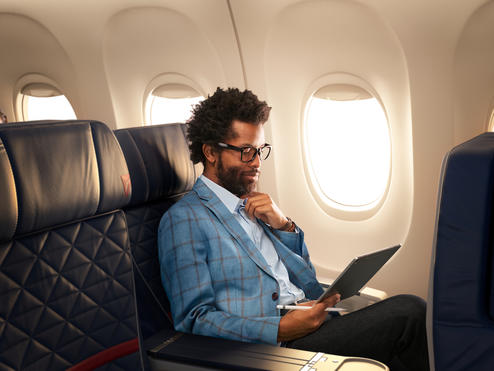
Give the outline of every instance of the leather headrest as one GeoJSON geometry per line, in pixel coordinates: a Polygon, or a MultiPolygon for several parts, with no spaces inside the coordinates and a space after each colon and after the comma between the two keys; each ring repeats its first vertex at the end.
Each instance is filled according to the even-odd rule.
{"type": "MultiPolygon", "coordinates": [[[[19,235],[91,216],[125,206],[130,199],[131,193],[127,166],[117,141],[111,130],[102,123],[94,121],[57,121],[49,123],[41,122],[19,123],[0,126],[0,137],[10,164],[4,160],[5,156],[0,151],[0,188],[7,187],[8,191],[0,196],[3,204],[6,199],[9,205],[17,204],[17,216],[15,211],[9,211],[9,222],[2,220],[2,231],[4,225],[16,225],[14,234],[19,235]],[[9,180],[8,176],[13,176],[13,182],[9,180]]],[[[11,238],[14,233],[10,232],[0,235],[2,239],[11,238]]]]}
{"type": "Polygon", "coordinates": [[[198,175],[198,171],[191,161],[187,141],[185,135],[185,124],[166,124],[129,128],[116,130],[115,134],[121,146],[128,165],[133,187],[132,197],[130,206],[162,199],[191,190],[198,175]]]}

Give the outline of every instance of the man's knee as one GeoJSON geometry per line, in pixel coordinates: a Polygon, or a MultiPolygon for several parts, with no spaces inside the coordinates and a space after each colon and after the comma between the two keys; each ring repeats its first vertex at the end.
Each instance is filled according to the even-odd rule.
{"type": "Polygon", "coordinates": [[[425,318],[426,312],[426,302],[422,298],[412,295],[398,295],[390,298],[387,300],[393,301],[393,306],[397,312],[402,312],[410,316],[418,318],[425,318]]]}
{"type": "Polygon", "coordinates": [[[414,331],[425,332],[426,308],[426,303],[422,298],[412,295],[397,295],[384,300],[378,304],[382,305],[380,311],[385,312],[386,320],[390,326],[406,326],[403,328],[409,328],[409,325],[417,329],[414,331]]]}

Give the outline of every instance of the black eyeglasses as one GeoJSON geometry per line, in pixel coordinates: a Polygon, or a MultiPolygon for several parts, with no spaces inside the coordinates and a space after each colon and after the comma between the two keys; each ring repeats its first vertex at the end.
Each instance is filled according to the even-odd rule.
{"type": "Polygon", "coordinates": [[[255,158],[257,154],[261,160],[266,160],[269,156],[272,146],[269,144],[265,144],[258,148],[251,146],[238,147],[232,145],[219,142],[217,145],[222,148],[233,150],[237,151],[241,153],[241,161],[245,163],[252,162],[255,158]]]}

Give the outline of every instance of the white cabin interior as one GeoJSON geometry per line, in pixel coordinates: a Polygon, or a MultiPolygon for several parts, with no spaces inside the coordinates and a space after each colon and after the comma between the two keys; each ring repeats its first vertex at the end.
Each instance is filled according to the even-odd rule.
{"type": "Polygon", "coordinates": [[[334,278],[353,257],[398,243],[404,246],[368,285],[391,294],[406,293],[427,296],[439,177],[443,157],[453,146],[489,129],[494,107],[494,2],[485,0],[422,0],[406,1],[382,0],[136,0],[74,1],[0,0],[0,108],[11,121],[23,121],[22,91],[28,84],[42,83],[54,86],[69,100],[78,119],[101,120],[113,129],[148,124],[146,103],[150,93],[160,86],[171,84],[187,85],[205,97],[219,86],[251,90],[273,107],[270,119],[265,128],[267,140],[274,146],[272,157],[263,164],[260,190],[271,194],[283,211],[303,228],[312,258],[321,277],[334,278]],[[311,182],[309,161],[306,157],[306,106],[313,93],[326,85],[346,85],[361,87],[379,100],[387,119],[391,152],[390,170],[383,195],[370,207],[352,208],[324,205],[311,182]]]}

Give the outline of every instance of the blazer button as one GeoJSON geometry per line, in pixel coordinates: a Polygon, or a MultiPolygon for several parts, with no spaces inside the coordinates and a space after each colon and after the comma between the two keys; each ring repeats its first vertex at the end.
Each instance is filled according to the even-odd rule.
{"type": "Polygon", "coordinates": [[[275,301],[277,300],[279,296],[277,292],[274,292],[272,295],[272,300],[275,301]]]}

